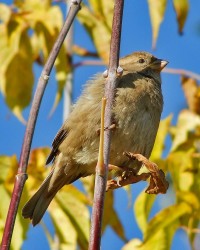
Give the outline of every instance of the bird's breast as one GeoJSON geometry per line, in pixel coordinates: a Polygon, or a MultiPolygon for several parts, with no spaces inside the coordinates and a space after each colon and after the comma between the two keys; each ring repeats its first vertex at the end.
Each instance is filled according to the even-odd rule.
{"type": "Polygon", "coordinates": [[[114,163],[120,165],[124,161],[123,152],[128,151],[135,153],[140,153],[147,157],[149,157],[153,147],[159,123],[162,110],[162,96],[159,96],[160,100],[160,105],[157,105],[155,101],[153,103],[150,95],[143,93],[139,95],[134,96],[135,92],[130,96],[130,89],[129,93],[125,93],[123,89],[120,94],[118,93],[113,111],[114,113],[114,120],[116,121],[117,127],[116,131],[113,133],[111,145],[111,161],[116,162],[114,163]]]}

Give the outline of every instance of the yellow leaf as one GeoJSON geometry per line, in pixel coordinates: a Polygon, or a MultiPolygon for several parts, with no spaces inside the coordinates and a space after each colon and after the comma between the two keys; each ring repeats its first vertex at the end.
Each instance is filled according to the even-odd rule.
{"type": "Polygon", "coordinates": [[[66,84],[67,76],[71,71],[72,73],[72,66],[70,62],[70,58],[68,57],[67,56],[66,50],[62,47],[55,62],[56,73],[57,87],[57,91],[54,102],[53,106],[50,112],[50,116],[51,116],[56,108],[62,97],[63,92],[65,84],[66,84]]]}
{"type": "Polygon", "coordinates": [[[31,151],[27,172],[28,176],[28,181],[26,182],[27,188],[29,191],[31,196],[41,184],[42,182],[48,174],[50,170],[50,168],[45,167],[47,157],[50,152],[50,148],[45,147],[43,148],[37,148],[31,151]]]}
{"type": "Polygon", "coordinates": [[[24,108],[28,106],[31,100],[33,83],[34,79],[33,77],[32,66],[33,60],[31,47],[27,32],[22,22],[11,21],[7,24],[2,24],[0,27],[0,37],[1,35],[0,44],[0,59],[1,57],[0,66],[0,88],[5,98],[6,102],[10,108],[19,119],[23,120],[21,112],[24,108]]]}
{"type": "MultiPolygon", "coordinates": [[[[126,240],[125,234],[124,231],[123,226],[114,208],[114,196],[113,192],[107,192],[105,196],[104,209],[103,223],[103,227],[102,231],[104,231],[107,226],[110,226],[114,230],[116,234],[124,240],[126,240]],[[111,215],[112,213],[112,217],[111,215]]],[[[94,188],[94,184],[95,176],[93,175],[94,176],[89,176],[81,179],[81,180],[88,195],[91,201],[93,198],[94,188]]]]}
{"type": "Polygon", "coordinates": [[[0,156],[0,184],[2,183],[7,192],[11,195],[13,189],[16,173],[17,175],[18,163],[17,158],[15,155],[11,156],[2,156],[4,155],[0,156]]]}
{"type": "MultiPolygon", "coordinates": [[[[59,239],[57,249],[64,250],[66,249],[73,250],[77,249],[77,233],[76,229],[73,224],[73,222],[68,215],[67,217],[65,212],[64,212],[56,201],[55,199],[54,199],[49,207],[48,211],[50,212],[51,219],[52,219],[55,230],[56,235],[59,239]]],[[[51,249],[53,249],[53,247],[51,244],[51,249]]]]}
{"type": "MultiPolygon", "coordinates": [[[[1,196],[0,209],[0,237],[2,237],[3,231],[4,230],[7,213],[11,197],[11,193],[13,189],[15,177],[17,170],[18,165],[16,156],[0,156],[0,192],[1,196]]],[[[28,221],[23,220],[22,216],[21,215],[21,203],[19,206],[19,211],[17,214],[15,225],[12,238],[11,246],[11,250],[20,249],[23,242],[25,238],[25,234],[27,230],[28,226],[28,221]]]]}
{"type": "Polygon", "coordinates": [[[151,22],[153,36],[152,43],[153,48],[157,47],[156,46],[156,43],[158,36],[160,26],[163,20],[166,8],[167,0],[158,0],[160,1],[154,0],[148,0],[149,9],[151,22]]]}
{"type": "Polygon", "coordinates": [[[92,39],[99,55],[106,64],[108,64],[109,56],[110,43],[111,35],[111,31],[107,25],[106,23],[102,22],[102,20],[97,17],[93,12],[89,10],[89,8],[83,5],[82,9],[78,14],[78,19],[83,26],[85,27],[92,39]]]}
{"type": "MultiPolygon", "coordinates": [[[[41,7],[40,11],[29,16],[30,19],[34,20],[33,28],[35,32],[35,34],[32,39],[33,44],[35,53],[37,53],[41,50],[44,57],[44,61],[46,61],[55,42],[59,32],[63,24],[62,14],[60,10],[56,5],[46,10],[41,7]],[[56,20],[55,18],[56,15],[56,20]]],[[[63,92],[64,87],[66,83],[67,75],[72,70],[71,68],[70,57],[69,59],[63,45],[55,62],[57,86],[57,91],[54,102],[53,107],[50,113],[51,116],[58,104],[61,99],[63,92]]]]}
{"type": "Polygon", "coordinates": [[[193,193],[188,191],[180,191],[182,192],[177,192],[177,196],[178,200],[183,201],[187,203],[192,207],[193,207],[194,210],[198,210],[200,207],[200,201],[197,196],[193,193]]]}
{"type": "Polygon", "coordinates": [[[102,6],[102,10],[106,25],[107,25],[111,32],[112,26],[113,17],[114,5],[114,1],[101,0],[102,6]]]}
{"type": "Polygon", "coordinates": [[[142,240],[137,239],[133,239],[121,249],[124,250],[148,250],[152,249],[161,250],[168,250],[170,249],[171,241],[177,228],[177,226],[175,225],[173,225],[169,228],[164,229],[166,230],[160,230],[156,235],[152,235],[152,238],[146,242],[144,243],[140,241],[142,240]]]}
{"type": "Polygon", "coordinates": [[[135,202],[134,207],[134,212],[137,223],[143,233],[144,233],[147,227],[148,223],[148,219],[151,209],[156,197],[155,195],[150,195],[144,192],[144,189],[138,196],[135,202]]]}
{"type": "Polygon", "coordinates": [[[89,230],[90,226],[89,213],[87,206],[68,190],[73,186],[66,186],[62,188],[62,189],[57,195],[55,198],[56,202],[57,202],[64,212],[70,219],[73,223],[73,225],[77,232],[78,237],[78,241],[81,248],[86,249],[87,249],[88,245],[89,237],[89,230]],[[64,191],[67,189],[68,191],[64,191]]]}
{"type": "Polygon", "coordinates": [[[111,31],[112,25],[112,21],[114,5],[114,1],[110,1],[102,0],[98,1],[94,0],[89,0],[91,6],[93,10],[93,12],[97,18],[101,19],[101,21],[105,23],[111,31]]]}
{"type": "Polygon", "coordinates": [[[178,25],[179,29],[178,29],[180,34],[182,34],[183,28],[188,14],[189,8],[189,1],[187,0],[173,0],[174,8],[176,12],[178,25]]]}
{"type": "Polygon", "coordinates": [[[142,241],[139,239],[133,239],[129,241],[122,249],[123,250],[137,250],[138,249],[139,250],[140,248],[141,243],[142,245],[142,241]]]}
{"type": "Polygon", "coordinates": [[[126,238],[123,226],[114,208],[114,193],[110,191],[106,193],[105,197],[103,222],[103,232],[107,226],[113,227],[112,228],[117,235],[122,239],[126,241],[126,238]]]}
{"type": "Polygon", "coordinates": [[[154,161],[161,158],[162,156],[163,151],[165,144],[164,145],[166,137],[169,131],[170,123],[171,125],[172,115],[169,115],[169,116],[162,120],[160,123],[156,138],[153,149],[151,156],[152,161],[154,161]]]}
{"type": "Polygon", "coordinates": [[[37,10],[42,8],[44,9],[48,9],[50,7],[51,3],[51,1],[49,0],[24,0],[26,1],[18,0],[14,0],[15,5],[19,7],[20,9],[24,11],[31,10],[37,10]]]}
{"type": "Polygon", "coordinates": [[[189,109],[190,110],[196,113],[196,114],[200,114],[200,89],[198,85],[196,80],[192,78],[189,78],[184,76],[182,77],[181,78],[181,82],[182,86],[186,99],[189,109]]]}
{"type": "Polygon", "coordinates": [[[173,185],[177,193],[178,192],[182,191],[186,192],[190,191],[197,195],[200,191],[200,175],[199,168],[200,158],[195,159],[194,156],[194,149],[191,149],[187,151],[178,151],[171,153],[170,154],[167,159],[168,168],[172,177],[173,183],[173,185]]]}
{"type": "MultiPolygon", "coordinates": [[[[77,244],[81,246],[83,250],[86,249],[88,245],[89,231],[89,222],[90,224],[88,206],[90,202],[84,193],[81,192],[72,185],[67,185],[61,189],[53,200],[48,209],[49,212],[54,224],[56,233],[55,237],[59,237],[59,240],[57,242],[51,239],[44,226],[44,230],[51,246],[53,248],[54,246],[62,250],[67,249],[75,250],[77,248],[77,244]]],[[[38,187],[49,173],[50,168],[45,168],[45,164],[47,156],[50,150],[49,148],[39,148],[32,150],[29,161],[28,174],[29,177],[26,183],[26,188],[27,194],[23,196],[27,202],[27,197],[33,195],[38,187]]],[[[25,202],[21,203],[24,205],[25,202]]]]}
{"type": "Polygon", "coordinates": [[[90,175],[92,176],[88,176],[80,179],[83,184],[85,190],[87,194],[87,195],[91,201],[91,206],[92,204],[94,193],[95,177],[95,175],[90,175]]]}
{"type": "Polygon", "coordinates": [[[8,22],[11,16],[11,10],[7,5],[3,4],[0,3],[0,20],[6,23],[7,22],[8,22]]]}
{"type": "Polygon", "coordinates": [[[101,0],[99,1],[93,0],[89,0],[90,5],[94,13],[98,13],[98,15],[101,15],[102,11],[102,5],[101,0]]]}
{"type": "Polygon", "coordinates": [[[168,227],[164,229],[160,229],[156,234],[152,235],[152,237],[147,241],[143,243],[137,248],[134,249],[136,250],[147,250],[151,249],[162,250],[167,250],[171,249],[171,243],[176,230],[177,230],[179,224],[176,221],[168,227]]]}
{"type": "Polygon", "coordinates": [[[147,228],[144,235],[144,242],[146,242],[153,238],[156,233],[159,233],[159,231],[171,226],[172,225],[179,219],[183,216],[187,214],[191,214],[192,212],[192,208],[187,204],[183,202],[178,204],[170,206],[164,209],[159,212],[150,220],[147,228]]]}
{"type": "Polygon", "coordinates": [[[189,132],[195,131],[194,130],[198,127],[200,127],[200,117],[197,115],[188,110],[182,110],[179,115],[177,125],[174,129],[174,137],[171,149],[171,152],[178,150],[179,147],[188,140],[189,132]]]}

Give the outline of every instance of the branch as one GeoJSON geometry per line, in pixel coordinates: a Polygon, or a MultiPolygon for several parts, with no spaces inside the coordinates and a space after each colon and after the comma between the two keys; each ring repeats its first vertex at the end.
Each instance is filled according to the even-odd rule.
{"type": "Polygon", "coordinates": [[[73,68],[76,68],[82,66],[97,66],[97,65],[101,66],[106,64],[102,61],[96,60],[83,60],[85,61],[81,61],[77,63],[73,64],[73,68]]]}
{"type": "Polygon", "coordinates": [[[20,157],[18,172],[16,176],[14,187],[9,208],[8,212],[1,245],[1,250],[6,250],[10,248],[10,246],[14,225],[19,204],[24,185],[27,178],[26,169],[27,171],[28,160],[34,131],[39,109],[44,92],[48,81],[51,70],[67,33],[68,33],[70,27],[76,15],[80,8],[81,0],[73,0],[67,17],[63,27],[57,39],[46,63],[39,79],[35,95],[33,101],[31,109],[25,134],[20,157]]]}
{"type": "Polygon", "coordinates": [[[199,81],[200,81],[200,75],[188,70],[180,69],[169,68],[165,68],[161,71],[165,73],[176,74],[183,75],[188,77],[193,78],[199,81]]]}
{"type": "MultiPolygon", "coordinates": [[[[199,81],[200,81],[200,74],[195,73],[191,71],[182,69],[168,68],[169,67],[162,69],[162,72],[172,74],[176,74],[181,75],[195,79],[199,81]]],[[[85,61],[81,61],[75,64],[73,64],[73,68],[76,68],[80,66],[92,66],[101,65],[105,65],[105,63],[103,61],[99,60],[83,60],[85,61]]]]}
{"type": "MultiPolygon", "coordinates": [[[[64,43],[67,53],[68,54],[67,57],[70,58],[70,71],[67,75],[67,77],[64,89],[63,98],[63,122],[67,119],[71,110],[72,98],[72,94],[73,76],[73,68],[72,63],[73,65],[73,59],[72,54],[73,54],[72,50],[73,44],[73,25],[71,25],[71,27],[67,36],[64,43]]],[[[66,15],[67,15],[70,9],[71,0],[67,0],[66,3],[66,8],[67,12],[66,15]]]]}
{"type": "MultiPolygon", "coordinates": [[[[116,73],[119,61],[119,55],[120,43],[122,20],[124,0],[115,0],[114,12],[113,19],[112,30],[110,51],[109,66],[108,75],[105,87],[105,96],[107,100],[107,103],[105,111],[105,127],[109,127],[111,125],[112,111],[112,106],[114,101],[115,95],[115,91],[118,81],[118,77],[116,73]]],[[[107,181],[107,176],[109,159],[111,138],[111,131],[106,129],[104,139],[104,166],[105,170],[103,175],[96,173],[93,208],[92,212],[89,250],[100,250],[101,235],[102,215],[103,215],[104,199],[107,181]]]]}

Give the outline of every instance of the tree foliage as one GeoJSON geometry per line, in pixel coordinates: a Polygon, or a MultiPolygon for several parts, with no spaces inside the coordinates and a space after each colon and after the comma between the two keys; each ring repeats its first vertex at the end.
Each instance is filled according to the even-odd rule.
{"type": "MultiPolygon", "coordinates": [[[[200,147],[199,141],[200,135],[200,127],[199,106],[200,100],[199,87],[195,79],[183,77],[181,81],[188,107],[179,113],[177,123],[172,125],[172,115],[161,121],[153,152],[150,159],[156,163],[169,175],[171,192],[174,197],[174,203],[164,208],[152,217],[150,215],[156,196],[141,192],[134,203],[133,212],[139,227],[143,235],[143,239],[133,239],[124,245],[123,250],[136,249],[146,250],[151,249],[169,249],[175,232],[181,228],[185,230],[192,246],[193,246],[199,222],[200,206],[200,159],[199,155],[200,147]],[[170,136],[172,144],[168,154],[164,159],[163,155],[166,139],[170,136]]],[[[20,120],[24,121],[22,114],[23,109],[29,105],[31,101],[34,81],[33,68],[34,63],[44,64],[47,57],[63,24],[63,18],[61,9],[50,1],[30,0],[21,1],[16,0],[12,6],[0,3],[0,16],[1,20],[0,27],[0,89],[8,106],[20,120]]],[[[82,180],[85,192],[80,191],[72,185],[66,186],[56,196],[48,210],[55,229],[55,235],[53,239],[45,225],[44,230],[50,245],[56,246],[60,249],[76,249],[77,245],[82,249],[87,249],[88,243],[90,221],[89,216],[89,208],[92,203],[94,180],[93,176],[82,180]]],[[[79,22],[85,27],[95,46],[98,55],[104,63],[108,62],[112,16],[113,12],[113,2],[103,0],[99,1],[89,0],[89,5],[84,4],[78,16],[79,22]]],[[[18,164],[16,156],[9,156],[1,155],[0,160],[0,188],[1,198],[4,202],[0,202],[0,234],[4,227],[6,211],[9,203],[13,184],[18,164]]],[[[50,149],[44,147],[32,150],[30,157],[28,170],[29,180],[26,184],[21,204],[36,191],[49,170],[44,167],[46,158],[50,149]]],[[[57,92],[55,97],[54,108],[61,99],[67,75],[72,69],[70,58],[64,46],[57,59],[55,66],[57,85],[57,92]]],[[[110,226],[120,238],[126,242],[126,236],[122,224],[114,207],[114,197],[113,192],[107,192],[106,197],[103,228],[110,226]]],[[[165,15],[167,0],[158,1],[148,0],[149,11],[152,28],[152,42],[155,47],[160,27],[165,15]]],[[[19,249],[26,237],[29,222],[23,219],[19,211],[16,222],[12,244],[12,249],[19,249]]],[[[174,8],[176,14],[179,33],[182,33],[189,9],[189,4],[187,0],[173,0],[174,8]]],[[[87,56],[87,49],[74,46],[73,52],[84,57],[87,56]]]]}

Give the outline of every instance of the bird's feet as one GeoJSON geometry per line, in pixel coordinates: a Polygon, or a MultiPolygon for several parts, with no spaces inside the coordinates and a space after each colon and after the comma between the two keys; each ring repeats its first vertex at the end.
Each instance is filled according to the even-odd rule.
{"type": "MultiPolygon", "coordinates": [[[[112,124],[108,127],[104,127],[104,131],[109,130],[113,131],[114,130],[116,129],[116,124],[114,123],[112,124]]],[[[96,130],[98,137],[100,134],[101,128],[100,130],[100,128],[96,130]]]]}
{"type": "MultiPolygon", "coordinates": [[[[156,164],[148,160],[147,158],[140,154],[135,154],[128,152],[124,152],[124,155],[128,157],[128,158],[132,160],[136,160],[142,163],[149,171],[149,173],[143,173],[140,175],[135,175],[135,174],[130,168],[128,169],[124,169],[124,172],[122,172],[122,175],[118,177],[118,180],[108,180],[107,185],[107,190],[111,189],[115,189],[129,184],[135,183],[146,180],[150,177],[150,182],[149,186],[146,190],[145,192],[149,194],[153,194],[166,193],[166,192],[168,188],[169,184],[165,178],[165,176],[164,172],[160,169],[158,167],[156,164]]],[[[114,166],[116,168],[113,168],[113,166],[114,165],[109,165],[112,167],[109,169],[113,169],[118,170],[116,169],[118,168],[122,170],[123,168],[114,166]]]]}

